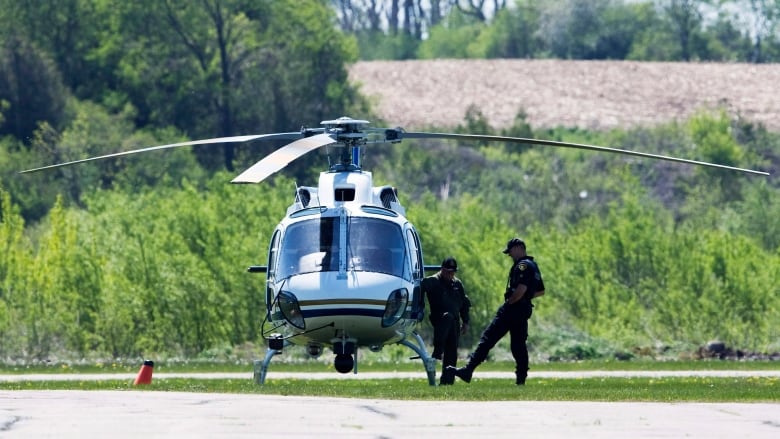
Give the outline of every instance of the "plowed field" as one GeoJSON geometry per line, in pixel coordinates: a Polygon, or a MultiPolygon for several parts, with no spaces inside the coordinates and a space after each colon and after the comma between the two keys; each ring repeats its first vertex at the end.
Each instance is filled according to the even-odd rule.
{"type": "Polygon", "coordinates": [[[350,68],[350,78],[361,85],[361,91],[375,101],[378,113],[388,124],[409,129],[421,129],[429,126],[450,127],[462,122],[469,105],[476,105],[496,129],[511,125],[519,110],[524,109],[533,128],[561,126],[600,130],[616,127],[649,126],[674,120],[683,120],[699,109],[722,106],[730,113],[764,125],[772,131],[780,131],[780,64],[673,63],[614,61],[509,60],[431,60],[427,61],[377,61],[357,63],[350,68]]]}

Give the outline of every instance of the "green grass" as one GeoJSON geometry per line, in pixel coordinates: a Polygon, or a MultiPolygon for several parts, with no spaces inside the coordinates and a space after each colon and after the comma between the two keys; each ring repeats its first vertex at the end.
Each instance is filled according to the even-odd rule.
{"type": "MultiPolygon", "coordinates": [[[[651,378],[533,378],[533,372],[554,371],[633,371],[780,370],[780,363],[769,361],[651,361],[647,360],[560,362],[532,364],[532,375],[527,386],[518,387],[509,379],[483,379],[476,376],[471,385],[460,382],[453,386],[429,387],[420,361],[404,361],[394,362],[361,362],[359,372],[420,372],[420,378],[402,379],[339,379],[330,362],[320,361],[292,362],[271,362],[269,376],[264,386],[257,385],[251,380],[253,368],[252,362],[232,363],[201,361],[161,361],[155,363],[154,373],[223,372],[246,372],[247,379],[195,379],[155,377],[149,386],[132,386],[132,380],[112,379],[101,381],[85,380],[0,382],[0,390],[87,390],[166,391],[261,394],[383,399],[456,400],[496,401],[507,400],[564,401],[749,402],[780,402],[780,377],[673,377],[651,378]],[[332,372],[334,379],[273,379],[273,372],[332,372]]],[[[22,375],[32,373],[137,373],[141,362],[102,364],[0,365],[0,374],[22,375]]],[[[480,371],[514,371],[514,363],[489,361],[480,366],[480,371]]]]}
{"type": "MultiPolygon", "coordinates": [[[[724,370],[780,370],[780,361],[729,361],[712,359],[708,360],[666,361],[640,360],[625,361],[605,360],[592,360],[565,362],[544,362],[531,364],[532,371],[606,371],[625,370],[629,371],[724,370]]],[[[17,365],[0,364],[0,374],[55,373],[134,373],[138,371],[142,361],[124,362],[80,364],[64,363],[17,365]]],[[[252,373],[254,365],[250,362],[178,361],[155,361],[154,371],[183,373],[196,372],[243,372],[252,373]]],[[[404,360],[402,361],[362,361],[359,365],[359,372],[424,372],[421,361],[404,360]]],[[[319,360],[286,362],[274,360],[270,365],[270,371],[289,372],[334,372],[333,366],[329,361],[319,360]]],[[[505,362],[487,361],[480,366],[480,371],[514,371],[514,362],[505,362]]]]}
{"type": "Polygon", "coordinates": [[[519,400],[542,401],[719,402],[780,402],[780,378],[728,378],[676,377],[672,378],[604,378],[582,379],[533,379],[525,386],[516,386],[508,379],[475,379],[471,384],[459,383],[453,386],[430,387],[425,379],[308,380],[304,379],[286,379],[270,380],[262,387],[250,380],[218,379],[154,379],[151,385],[135,386],[125,380],[89,381],[49,381],[0,383],[0,390],[111,390],[134,391],[168,391],[281,395],[410,400],[462,400],[485,401],[519,400]]]}

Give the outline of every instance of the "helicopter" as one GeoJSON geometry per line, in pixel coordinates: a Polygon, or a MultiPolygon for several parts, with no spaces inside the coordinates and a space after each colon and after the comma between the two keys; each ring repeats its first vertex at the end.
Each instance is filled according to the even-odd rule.
{"type": "Polygon", "coordinates": [[[420,235],[407,218],[394,186],[373,186],[372,173],[361,168],[362,148],[370,144],[395,144],[407,139],[446,139],[513,143],[573,148],[628,155],[762,175],[766,172],[674,157],[592,145],[538,139],[472,134],[408,132],[401,128],[371,128],[368,121],[345,117],[322,121],[317,128],[302,127],[301,131],[215,138],[162,145],[94,157],[25,170],[19,173],[30,173],[87,162],[183,146],[276,140],[291,141],[254,164],[231,181],[236,184],[258,184],[304,154],[323,148],[327,149],[329,169],[320,173],[317,186],[296,186],[294,200],[272,234],[267,253],[267,265],[252,265],[247,270],[252,273],[265,273],[265,308],[262,334],[268,345],[264,359],[254,361],[254,380],[264,385],[271,360],[290,345],[302,345],[309,357],[318,358],[328,348],[334,353],[334,368],[341,373],[358,372],[358,352],[361,347],[376,353],[389,345],[400,344],[414,351],[422,362],[430,385],[435,386],[436,362],[428,353],[417,327],[423,319],[425,306],[420,284],[426,272],[439,270],[439,265],[425,265],[420,235]]]}

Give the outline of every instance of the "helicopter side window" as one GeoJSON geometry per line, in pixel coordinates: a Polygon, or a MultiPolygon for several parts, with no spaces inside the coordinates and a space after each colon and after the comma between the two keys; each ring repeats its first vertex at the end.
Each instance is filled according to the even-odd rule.
{"type": "Polygon", "coordinates": [[[407,239],[409,243],[410,256],[412,263],[413,277],[416,279],[422,279],[424,276],[422,260],[422,255],[420,250],[420,246],[418,237],[414,231],[411,229],[407,231],[407,239]]]}
{"type": "Polygon", "coordinates": [[[279,242],[279,238],[280,234],[277,230],[273,236],[271,244],[269,248],[268,261],[268,265],[267,272],[272,275],[275,271],[276,267],[276,260],[279,249],[278,250],[279,242]]]}

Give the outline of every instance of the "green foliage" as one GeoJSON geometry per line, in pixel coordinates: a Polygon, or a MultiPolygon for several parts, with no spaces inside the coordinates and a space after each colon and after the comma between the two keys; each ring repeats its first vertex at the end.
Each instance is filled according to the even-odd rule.
{"type": "Polygon", "coordinates": [[[81,166],[67,167],[30,175],[17,175],[20,170],[54,163],[83,159],[128,150],[184,140],[174,129],[161,129],[152,131],[136,130],[132,122],[135,112],[129,105],[116,113],[110,113],[104,108],[93,103],[72,100],[69,105],[70,123],[61,132],[48,124],[42,124],[35,132],[29,150],[21,147],[13,147],[12,141],[7,141],[8,147],[0,151],[0,175],[13,192],[14,200],[21,205],[23,214],[28,220],[37,221],[42,217],[58,195],[62,195],[66,205],[82,203],[82,192],[91,188],[105,188],[124,187],[131,190],[166,182],[176,182],[185,177],[198,178],[204,172],[194,160],[191,149],[182,148],[156,152],[156,160],[140,160],[135,156],[99,161],[81,166]]]}
{"type": "Polygon", "coordinates": [[[0,354],[7,352],[16,352],[24,350],[23,339],[24,330],[13,324],[24,318],[26,313],[25,302],[28,289],[25,280],[25,274],[29,272],[32,260],[32,254],[29,242],[24,235],[24,221],[21,216],[18,207],[12,204],[10,194],[0,187],[0,331],[3,335],[0,339],[0,354]]]}
{"type": "MultiPolygon", "coordinates": [[[[540,38],[553,56],[557,58],[570,59],[590,59],[598,57],[597,52],[603,32],[600,30],[608,28],[602,21],[610,0],[589,1],[585,0],[556,0],[545,3],[540,14],[538,31],[540,38]]],[[[616,30],[618,26],[612,26],[610,30],[616,30]]]]}
{"type": "Polygon", "coordinates": [[[64,86],[58,68],[47,55],[22,38],[16,36],[5,39],[0,50],[0,102],[2,102],[3,115],[0,119],[0,136],[10,134],[26,143],[29,142],[37,125],[44,122],[54,126],[60,126],[65,118],[65,103],[68,97],[68,92],[64,86]]]}
{"type": "MultiPolygon", "coordinates": [[[[422,243],[427,265],[436,265],[448,256],[453,256],[458,260],[459,266],[458,276],[463,281],[467,294],[472,300],[472,318],[474,322],[486,322],[490,320],[498,306],[502,303],[507,273],[511,262],[501,251],[507,240],[514,235],[511,229],[503,222],[499,213],[484,210],[484,203],[479,199],[466,196],[450,202],[437,202],[429,195],[408,207],[410,220],[414,223],[421,235],[422,243]]],[[[469,336],[478,338],[482,327],[478,324],[472,326],[469,336]]]]}
{"type": "Polygon", "coordinates": [[[262,309],[262,279],[245,274],[245,266],[262,262],[272,228],[285,206],[292,183],[280,179],[280,186],[258,188],[262,196],[249,192],[248,187],[228,185],[228,176],[220,174],[210,182],[206,192],[185,183],[183,190],[172,187],[132,194],[116,191],[98,192],[86,198],[87,210],[65,209],[58,203],[50,213],[48,230],[40,236],[38,248],[26,271],[11,270],[25,254],[20,247],[20,223],[4,203],[3,242],[15,246],[12,259],[3,259],[3,313],[20,317],[7,321],[7,334],[18,334],[22,341],[10,336],[0,355],[48,358],[74,352],[80,355],[108,355],[122,357],[164,352],[194,355],[210,347],[227,343],[235,345],[257,338],[262,309]],[[16,282],[24,288],[12,295],[16,282]]]}
{"type": "Polygon", "coordinates": [[[485,27],[484,22],[480,21],[469,15],[462,13],[456,9],[439,24],[431,29],[429,38],[421,43],[417,51],[417,58],[422,59],[447,58],[468,58],[481,57],[482,55],[475,56],[475,52],[479,51],[479,36],[485,27]]]}
{"type": "Polygon", "coordinates": [[[536,33],[539,11],[533,1],[517,1],[517,7],[498,11],[491,25],[482,30],[473,46],[472,54],[477,57],[492,58],[529,58],[536,57],[542,44],[539,40],[536,33]]]}
{"type": "MultiPolygon", "coordinates": [[[[95,212],[100,223],[121,225],[119,234],[103,227],[110,236],[91,234],[101,246],[106,257],[106,281],[121,288],[108,290],[119,294],[112,302],[130,304],[129,316],[122,306],[107,307],[106,312],[116,313],[130,320],[138,335],[130,347],[120,338],[106,341],[117,352],[163,352],[178,351],[190,355],[226,342],[236,345],[256,338],[262,311],[261,279],[245,274],[245,266],[264,261],[264,253],[275,221],[284,207],[281,194],[289,192],[290,183],[276,189],[263,187],[263,197],[253,196],[245,187],[227,185],[228,176],[220,174],[210,181],[207,193],[186,184],[183,191],[148,192],[131,201],[124,195],[107,194],[95,199],[90,206],[95,212]]],[[[107,325],[118,324],[115,319],[108,316],[104,320],[107,325]]],[[[111,333],[124,334],[118,328],[110,327],[111,333]]]]}
{"type": "Polygon", "coordinates": [[[415,59],[420,42],[406,33],[402,33],[395,35],[386,35],[382,32],[376,31],[364,31],[359,33],[355,36],[359,49],[359,58],[362,60],[396,60],[415,59]]]}
{"type": "MultiPolygon", "coordinates": [[[[580,223],[565,241],[548,244],[540,253],[555,252],[558,256],[546,273],[549,294],[540,300],[553,316],[557,311],[572,319],[580,329],[594,336],[616,341],[637,343],[641,346],[672,345],[681,340],[700,345],[710,339],[720,339],[732,345],[771,350],[779,329],[771,322],[777,319],[780,304],[777,294],[779,260],[776,254],[769,254],[748,239],[692,227],[675,228],[666,213],[650,200],[640,202],[632,197],[613,207],[606,218],[591,218],[580,223]]],[[[541,312],[540,316],[547,319],[547,312],[541,312]]]]}
{"type": "Polygon", "coordinates": [[[767,251],[771,252],[774,250],[780,253],[780,221],[776,220],[780,217],[780,191],[772,187],[764,181],[758,181],[746,187],[743,201],[739,202],[734,212],[735,219],[731,226],[732,232],[754,239],[767,251]]]}
{"type": "MultiPolygon", "coordinates": [[[[403,32],[391,26],[385,31],[379,30],[376,2],[352,3],[341,13],[351,15],[342,25],[343,31],[354,33],[360,47],[360,58],[364,60],[413,58],[415,47],[419,59],[446,58],[543,58],[584,59],[628,59],[648,61],[714,61],[769,62],[776,59],[780,46],[771,26],[778,13],[778,4],[770,2],[757,3],[750,23],[730,2],[668,2],[608,0],[550,0],[543,2],[515,0],[513,6],[503,2],[496,3],[494,13],[485,14],[484,2],[470,3],[470,6],[452,7],[442,20],[437,20],[440,11],[427,10],[426,2],[420,2],[418,19],[425,21],[427,34],[419,32],[417,20],[403,18],[403,32]],[[708,15],[702,15],[706,7],[708,15]]],[[[410,13],[407,8],[386,11],[389,20],[400,20],[400,15],[410,13]]]]}

